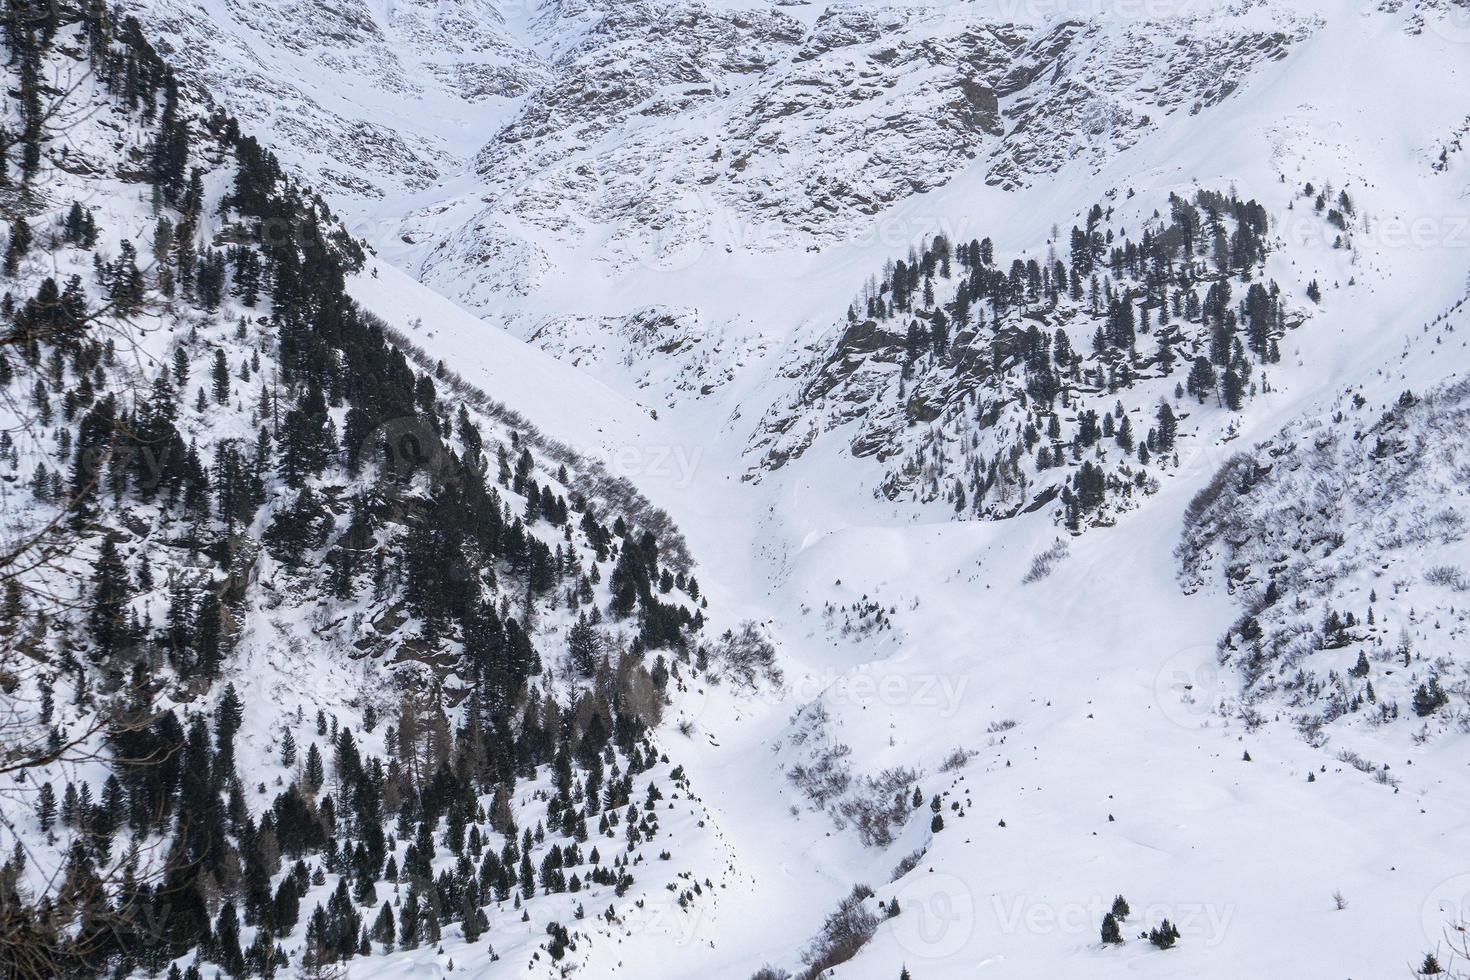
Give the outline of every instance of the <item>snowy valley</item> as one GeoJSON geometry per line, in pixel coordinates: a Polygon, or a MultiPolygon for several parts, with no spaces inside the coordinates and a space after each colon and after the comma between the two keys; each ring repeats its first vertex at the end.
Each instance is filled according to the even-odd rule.
{"type": "Polygon", "coordinates": [[[1470,975],[1466,750],[1470,743],[1470,377],[1470,4],[1457,0],[266,0],[6,1],[0,420],[0,964],[14,977],[619,977],[739,980],[1470,975]]]}

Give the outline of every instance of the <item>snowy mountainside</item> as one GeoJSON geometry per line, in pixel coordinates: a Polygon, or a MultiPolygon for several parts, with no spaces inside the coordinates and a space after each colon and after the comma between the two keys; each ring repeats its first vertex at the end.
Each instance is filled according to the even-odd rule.
{"type": "Polygon", "coordinates": [[[0,352],[0,536],[4,557],[4,863],[0,872],[8,976],[198,974],[208,963],[234,976],[338,970],[337,963],[395,951],[395,970],[504,959],[537,976],[556,976],[634,933],[648,943],[630,962],[685,941],[691,919],[713,916],[712,888],[731,878],[729,856],[684,775],[654,741],[665,700],[707,669],[722,670],[724,645],[692,664],[706,609],[686,544],[666,514],[601,464],[601,437],[618,446],[649,417],[610,392],[571,403],[548,397],[572,370],[504,336],[447,366],[416,347],[463,314],[394,270],[368,260],[311,189],[292,181],[231,116],[194,103],[132,20],[62,5],[6,29],[19,93],[7,124],[24,133],[3,193],[9,215],[0,352]],[[546,430],[478,387],[483,384],[551,416],[546,430]]]}
{"type": "MultiPolygon", "coordinates": [[[[1437,948],[1470,894],[1464,847],[1465,657],[1460,649],[1463,303],[1470,280],[1462,86],[1467,50],[1458,0],[1264,0],[1148,5],[954,3],[341,3],[316,16],[300,5],[132,0],[197,92],[229,108],[369,246],[341,283],[432,403],[382,442],[350,438],[306,485],[328,512],[293,545],[289,513],[313,511],[273,470],[265,502],[231,533],[216,492],[192,516],[137,502],[128,482],[72,559],[74,596],[95,600],[104,528],[115,533],[144,635],[168,641],[168,576],[244,583],[217,678],[181,677],[170,642],[156,642],[157,700],[191,727],[181,743],[212,773],[249,886],[234,892],[231,858],[200,892],[208,941],[107,965],[125,975],[234,965],[231,922],[251,972],[267,974],[277,941],[291,966],[358,977],[533,976],[802,978],[1396,976],[1437,948]],[[474,536],[435,485],[476,486],[462,403],[504,516],[552,553],[557,585],[538,593],[518,552],[470,567],[500,622],[521,626],[545,669],[482,729],[465,653],[475,618],[412,593],[421,578],[458,595],[474,536]],[[289,930],[261,899],[247,831],[267,817],[307,836],[334,822],[333,841],[294,839],[267,887],[301,912],[289,930]],[[1072,297],[1068,235],[1101,203],[1098,300],[1072,297]],[[1174,246],[1175,202],[1221,211],[1227,249],[1174,246]],[[974,279],[985,326],[935,352],[935,317],[974,279]],[[408,486],[371,496],[384,466],[347,467],[362,444],[408,451],[408,486]],[[897,259],[922,271],[938,235],[950,244],[951,277],[919,275],[891,317],[897,259]],[[1180,460],[1136,462],[1164,400],[1176,415],[1180,460]],[[360,813],[381,764],[386,827],[380,868],[360,813]],[[584,612],[628,670],[585,668],[584,612]],[[1068,515],[1084,462],[1102,472],[1102,501],[1068,515]],[[1185,386],[1195,355],[1216,373],[1203,401],[1185,386]],[[465,786],[403,773],[465,769],[493,770],[465,786]],[[1169,309],[1173,373],[1157,364],[1161,301],[1169,309]],[[1270,380],[1226,405],[1225,371],[1270,380]],[[1118,443],[1118,403],[1135,431],[1131,454],[1118,443]],[[1055,382],[1057,424],[1035,414],[1055,382]],[[967,245],[987,238],[994,261],[971,261],[967,245]],[[410,544],[424,527],[469,535],[410,544]],[[231,747],[242,805],[218,757],[231,747]],[[1118,894],[1118,939],[1099,941],[1118,894]],[[1146,233],[1166,270],[1137,258],[1146,233]],[[237,731],[222,687],[245,700],[237,731]],[[656,563],[637,532],[656,524],[656,563]],[[1077,356],[1057,365],[1057,328],[1077,356]],[[325,783],[308,789],[315,745],[325,783]],[[601,500],[585,523],[577,495],[601,500]]],[[[123,403],[182,347],[196,388],[223,350],[234,404],[178,398],[177,422],[215,474],[229,438],[248,452],[266,413],[253,385],[287,374],[281,407],[320,413],[279,338],[273,295],[246,307],[231,263],[218,310],[182,292],[169,303],[144,262],[147,373],[104,372],[123,403]]],[[[141,243],[180,208],[132,182],[74,175],[52,149],[38,228],[87,194],[111,264],[123,226],[141,243]]],[[[95,625],[81,616],[51,625],[53,718],[80,727],[95,691],[95,625]]],[[[208,161],[199,246],[251,244],[248,216],[228,203],[238,148],[198,129],[192,162],[208,161]]],[[[92,855],[167,840],[165,827],[97,834],[96,801],[46,829],[25,813],[31,876],[66,862],[46,831],[92,855]]],[[[55,472],[68,419],[13,447],[2,513],[29,521],[57,511],[25,486],[39,461],[55,472]]],[[[74,268],[96,300],[88,250],[68,241],[24,259],[11,287],[21,309],[50,264],[74,268]]],[[[149,121],[109,109],[130,136],[98,137],[87,170],[149,155],[149,121]]],[[[107,799],[107,766],[90,762],[47,774],[107,799]]],[[[321,390],[332,430],[348,432],[353,385],[321,390]]],[[[62,381],[81,390],[86,372],[63,358],[62,381]]]]}
{"type": "Polygon", "coordinates": [[[804,26],[787,13],[725,13],[646,3],[609,5],[579,46],[557,58],[553,80],[529,97],[522,115],[476,155],[476,195],[489,199],[489,208],[468,200],[447,213],[438,201],[406,225],[425,279],[477,309],[496,310],[518,294],[551,295],[567,276],[603,275],[617,282],[639,267],[679,272],[706,252],[747,255],[821,248],[845,242],[898,201],[943,185],[961,172],[986,167],[986,183],[1020,187],[1080,155],[1094,163],[1150,133],[1156,114],[1214,104],[1245,77],[1311,30],[1282,12],[1286,28],[1257,32],[1257,23],[1169,20],[1125,34],[1086,26],[997,22],[976,5],[832,8],[804,26]],[[737,58],[741,44],[759,40],[768,63],[711,63],[710,51],[737,58]],[[1079,80],[1102,63],[1118,69],[1107,92],[1079,80]],[[685,65],[688,77],[670,78],[644,65],[685,65]],[[481,262],[492,267],[468,283],[459,270],[481,262]],[[1209,38],[1230,38],[1216,50],[1209,38]]]}
{"type": "MultiPolygon", "coordinates": [[[[1331,417],[1305,418],[1225,465],[1190,505],[1178,554],[1181,578],[1190,589],[1224,584],[1241,609],[1241,617],[1220,640],[1220,659],[1241,674],[1240,704],[1223,709],[1256,716],[1280,698],[1308,737],[1322,738],[1322,726],[1360,715],[1370,725],[1406,718],[1427,738],[1431,725],[1467,729],[1463,705],[1468,665],[1457,655],[1465,633],[1462,593],[1470,586],[1463,572],[1464,380],[1452,380],[1420,394],[1406,389],[1390,407],[1371,405],[1361,393],[1348,389],[1331,417]]],[[[1455,327],[1465,327],[1462,305],[1426,326],[1436,347],[1464,348],[1455,327]]]]}
{"type": "Polygon", "coordinates": [[[801,5],[606,0],[506,6],[353,3],[331,3],[323,20],[310,7],[256,3],[228,8],[151,2],[134,6],[216,96],[249,121],[274,124],[283,158],[314,182],[339,192],[338,205],[384,252],[444,293],[485,313],[530,296],[572,312],[556,298],[566,284],[606,278],[613,287],[644,272],[681,271],[708,252],[745,256],[828,247],[860,236],[867,220],[971,170],[992,186],[1021,188],[1072,163],[1094,172],[1112,155],[1155,135],[1171,115],[1210,112],[1255,74],[1313,34],[1318,21],[1282,3],[1212,4],[1146,21],[1067,20],[1046,7],[962,3],[801,5]],[[483,97],[444,80],[466,63],[502,81],[483,97]],[[434,23],[458,42],[453,51],[424,51],[417,27],[434,23]]]}
{"type": "MultiPolygon", "coordinates": [[[[990,239],[954,245],[942,237],[883,268],[849,309],[847,332],[805,376],[797,401],[769,413],[755,442],[765,468],[777,469],[830,429],[849,426],[851,453],[887,464],[879,495],[946,504],[957,516],[1010,516],[1061,500],[1057,514],[1071,527],[1103,519],[1158,487],[1148,463],[1156,456],[1165,471],[1199,451],[1201,441],[1235,438],[1236,421],[1209,417],[1208,405],[1239,413],[1260,392],[1270,392],[1269,372],[1289,331],[1300,328],[1319,286],[1308,283],[1309,296],[1264,277],[1269,254],[1277,244],[1266,209],[1255,202],[1195,188],[1148,213],[1133,200],[1118,203],[1131,220],[1097,204],[1071,233],[1070,270],[1050,241],[1043,261],[997,258],[990,239]],[[1056,481],[1052,472],[1083,463],[1071,480],[1056,481]],[[1128,236],[1128,226],[1141,230],[1141,243],[1128,236]],[[1102,448],[1115,443],[1111,461],[1102,448]]],[[[1348,249],[1354,207],[1345,190],[1329,206],[1326,193],[1306,185],[1304,211],[1314,206],[1348,249]]]]}
{"type": "Polygon", "coordinates": [[[316,187],[353,200],[371,200],[420,190],[453,173],[476,133],[494,127],[505,105],[540,81],[538,60],[517,46],[506,32],[498,4],[490,0],[458,0],[450,4],[412,0],[339,4],[213,1],[206,3],[171,2],[124,5],[144,19],[161,49],[183,77],[228,106],[252,132],[273,132],[277,149],[294,148],[290,163],[316,187]]]}

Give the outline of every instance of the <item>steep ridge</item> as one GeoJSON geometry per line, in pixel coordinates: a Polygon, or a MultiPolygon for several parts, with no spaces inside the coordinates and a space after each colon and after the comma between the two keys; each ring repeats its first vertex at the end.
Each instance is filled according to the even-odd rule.
{"type": "MultiPolygon", "coordinates": [[[[784,682],[690,684],[672,692],[663,735],[701,807],[665,830],[722,875],[693,912],[612,931],[576,952],[583,975],[749,977],[763,961],[793,972],[824,963],[827,924],[861,937],[837,977],[1082,976],[1398,975],[1436,946],[1463,905],[1465,659],[1457,649],[1458,362],[1467,279],[1463,106],[1424,93],[1451,91],[1465,70],[1459,4],[1314,2],[1186,5],[1185,20],[1069,19],[1050,4],[1029,22],[1005,4],[799,6],[546,4],[504,15],[508,33],[568,84],[508,97],[492,111],[518,138],[475,149],[487,167],[376,198],[343,181],[334,200],[380,253],[348,287],[435,360],[518,406],[533,406],[552,437],[599,451],[679,520],[718,621],[761,620],[775,640],[784,682]],[[996,256],[1042,259],[1103,200],[1133,236],[1203,189],[1257,202],[1266,215],[1268,254],[1234,290],[1275,280],[1302,326],[1273,334],[1281,358],[1240,412],[1156,384],[1089,395],[1136,410],[1173,400],[1194,451],[1084,534],[1050,509],[1007,506],[955,521],[953,501],[897,484],[879,456],[900,461],[934,437],[899,420],[908,400],[872,384],[873,409],[841,414],[802,400],[867,311],[869,277],[912,247],[992,238],[996,256]],[[979,31],[976,52],[1028,64],[984,88],[944,88],[961,34],[979,31]],[[893,154],[867,170],[896,182],[851,194],[850,134],[893,154]],[[760,470],[774,419],[817,434],[778,468],[760,470]],[[1099,944],[1099,925],[1120,891],[1132,902],[1121,950],[1099,944]],[[1138,938],[1167,916],[1182,933],[1170,951],[1138,938]],[[847,77],[874,90],[853,104],[822,101],[847,77]],[[501,326],[565,360],[558,365],[495,332],[501,326]],[[664,195],[718,171],[717,190],[664,195]],[[750,153],[746,167],[725,175],[734,145],[750,153]],[[820,197],[837,210],[811,217],[800,204],[820,197]],[[871,124],[898,104],[917,117],[871,124]],[[1329,224],[1341,189],[1354,206],[1329,224]]],[[[352,973],[388,977],[448,965],[426,951],[353,961],[352,973]]],[[[972,380],[938,357],[919,366],[938,403],[972,380]]],[[[550,972],[548,937],[524,932],[513,946],[550,972]]],[[[278,150],[301,173],[323,164],[286,139],[278,150]]],[[[457,949],[456,968],[511,969],[457,949]]],[[[1094,322],[1068,300],[1050,308],[1030,311],[1094,322]]],[[[1202,323],[1183,342],[1208,351],[1202,323]]]]}
{"type": "Polygon", "coordinates": [[[656,388],[672,376],[667,395],[718,387],[725,379],[701,357],[712,336],[723,338],[722,357],[746,357],[763,346],[749,337],[761,313],[731,303],[749,272],[763,278],[810,251],[865,242],[871,222],[903,202],[972,172],[989,186],[1017,190],[1070,166],[1093,175],[1117,152],[1157,137],[1170,117],[1211,111],[1316,30],[1320,20],[1281,3],[1207,4],[1141,21],[1068,20],[1049,8],[975,3],[802,5],[604,0],[513,5],[502,12],[457,3],[433,8],[352,0],[323,21],[301,7],[271,6],[271,31],[243,9],[140,3],[135,8],[218,96],[250,120],[266,121],[260,93],[273,92],[283,158],[300,173],[335,191],[338,208],[386,255],[436,289],[569,359],[606,361],[610,380],[626,373],[622,337],[634,360],[670,363],[637,380],[656,388]],[[443,80],[467,62],[501,80],[471,98],[443,80]],[[456,44],[444,52],[424,52],[417,31],[436,17],[456,44]],[[683,281],[676,297],[661,280],[670,272],[683,281]]]}
{"type": "Polygon", "coordinates": [[[721,680],[742,650],[732,637],[699,649],[707,606],[679,529],[603,460],[653,420],[611,392],[590,389],[574,402],[552,397],[573,370],[503,335],[451,356],[473,381],[422,349],[464,314],[364,253],[313,190],[291,179],[232,116],[193,99],[132,18],[115,19],[104,6],[6,9],[7,76],[17,90],[2,198],[9,212],[0,339],[0,639],[4,683],[0,961],[7,976],[64,976],[337,973],[351,960],[394,955],[396,971],[507,959],[541,976],[612,957],[620,937],[636,932],[657,948],[677,944],[696,904],[729,875],[728,855],[682,773],[655,742],[668,691],[721,680]],[[547,415],[546,431],[480,386],[547,415]]]}

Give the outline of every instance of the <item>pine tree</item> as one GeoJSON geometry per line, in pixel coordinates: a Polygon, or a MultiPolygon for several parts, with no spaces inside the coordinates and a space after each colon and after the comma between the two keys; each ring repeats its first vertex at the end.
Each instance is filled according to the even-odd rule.
{"type": "Polygon", "coordinates": [[[1432,675],[1426,683],[1421,683],[1417,688],[1413,696],[1412,704],[1415,712],[1419,717],[1428,717],[1449,703],[1449,696],[1442,688],[1438,677],[1432,675]]]}
{"type": "Polygon", "coordinates": [[[188,381],[190,365],[188,353],[183,346],[175,347],[173,355],[173,369],[174,383],[177,390],[182,391],[188,381]]]}
{"type": "Polygon", "coordinates": [[[235,906],[232,901],[226,901],[222,907],[217,920],[213,942],[214,959],[230,976],[242,976],[245,971],[245,959],[240,945],[239,922],[235,906]]]}
{"type": "Polygon", "coordinates": [[[1134,434],[1131,419],[1125,414],[1118,424],[1116,442],[1125,454],[1131,454],[1134,450],[1134,434]]]}
{"type": "Polygon", "coordinates": [[[462,933],[466,942],[473,943],[477,941],[481,933],[481,926],[480,919],[483,914],[479,907],[479,895],[477,882],[472,877],[463,887],[463,902],[461,913],[462,933]]]}
{"type": "Polygon", "coordinates": [[[582,614],[568,632],[568,650],[573,664],[583,677],[590,677],[595,673],[600,644],[597,632],[588,622],[586,615],[582,614]]]}
{"type": "Polygon", "coordinates": [[[38,792],[36,813],[42,831],[49,831],[56,816],[56,802],[54,790],[50,782],[45,782],[38,792]]]}
{"type": "Polygon", "coordinates": [[[1103,918],[1101,928],[1101,942],[1105,945],[1120,945],[1124,941],[1118,921],[1113,912],[1107,912],[1103,918]]]}
{"type": "Polygon", "coordinates": [[[123,647],[129,639],[128,620],[125,613],[130,594],[130,583],[126,568],[118,551],[115,535],[108,533],[103,539],[94,572],[94,597],[89,619],[92,634],[101,654],[109,655],[123,647]]]}
{"type": "Polygon", "coordinates": [[[1167,401],[1161,401],[1157,413],[1157,448],[1160,453],[1167,453],[1173,450],[1175,443],[1177,428],[1177,422],[1173,410],[1167,401]]]}
{"type": "Polygon", "coordinates": [[[227,403],[230,395],[230,374],[226,356],[222,348],[216,348],[212,370],[213,394],[216,402],[223,405],[227,403]]]}
{"type": "Polygon", "coordinates": [[[1208,358],[1202,356],[1195,358],[1186,381],[1186,390],[1197,398],[1200,403],[1204,402],[1208,393],[1214,390],[1216,383],[1216,375],[1214,367],[1208,358]]]}
{"type": "Polygon", "coordinates": [[[217,591],[213,587],[204,589],[195,617],[195,631],[193,644],[197,653],[199,669],[207,679],[217,677],[221,661],[221,621],[222,607],[217,591]]]}
{"type": "Polygon", "coordinates": [[[6,275],[14,275],[18,268],[19,260],[29,252],[32,241],[32,234],[29,225],[23,217],[18,217],[12,222],[10,237],[4,263],[4,267],[6,275]]]}
{"type": "Polygon", "coordinates": [[[1238,411],[1242,408],[1246,391],[1245,381],[1234,367],[1227,369],[1222,384],[1222,397],[1227,407],[1234,411],[1238,411]]]}
{"type": "Polygon", "coordinates": [[[396,932],[391,904],[385,900],[373,928],[373,938],[384,945],[386,952],[391,952],[396,939],[396,932]]]}
{"type": "Polygon", "coordinates": [[[233,684],[227,684],[215,713],[216,737],[216,763],[222,773],[228,774],[233,772],[234,747],[234,738],[240,727],[243,717],[243,705],[233,684]]]}
{"type": "Polygon", "coordinates": [[[1180,937],[1180,931],[1166,917],[1158,927],[1151,929],[1148,935],[1149,942],[1160,949],[1167,949],[1172,948],[1180,937]]]}
{"type": "Polygon", "coordinates": [[[324,771],[322,758],[316,743],[312,743],[308,750],[305,766],[304,778],[307,791],[314,794],[324,783],[324,771]]]}

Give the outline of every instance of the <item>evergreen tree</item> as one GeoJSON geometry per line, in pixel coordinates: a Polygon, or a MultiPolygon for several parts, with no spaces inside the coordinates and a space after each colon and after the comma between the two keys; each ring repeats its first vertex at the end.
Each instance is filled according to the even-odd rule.
{"type": "Polygon", "coordinates": [[[600,642],[597,632],[589,623],[584,613],[572,627],[568,634],[568,649],[573,664],[583,677],[590,677],[595,673],[600,642]]]}
{"type": "Polygon", "coordinates": [[[43,831],[49,831],[55,818],[57,805],[54,790],[50,781],[42,784],[38,793],[36,809],[36,815],[40,826],[43,831]]]}
{"type": "Polygon", "coordinates": [[[308,792],[314,793],[324,784],[324,770],[322,758],[316,743],[312,743],[308,750],[304,773],[305,787],[308,792]]]}
{"type": "Polygon", "coordinates": [[[1167,401],[1160,401],[1157,413],[1157,448],[1160,453],[1172,452],[1174,448],[1177,429],[1177,422],[1172,408],[1167,401]]]}
{"type": "Polygon", "coordinates": [[[216,348],[214,356],[212,371],[213,393],[216,402],[222,405],[228,403],[230,392],[230,374],[225,354],[223,348],[216,348]]]}
{"type": "Polygon", "coordinates": [[[1222,397],[1227,407],[1237,412],[1242,408],[1246,391],[1245,380],[1232,366],[1226,371],[1222,385],[1222,397]]]}
{"type": "Polygon", "coordinates": [[[1158,927],[1151,929],[1148,935],[1149,942],[1159,949],[1167,949],[1172,948],[1180,937],[1180,931],[1166,917],[1158,927]]]}
{"type": "Polygon", "coordinates": [[[116,535],[106,534],[103,539],[94,570],[93,602],[89,617],[91,632],[101,655],[105,656],[116,652],[128,643],[130,638],[129,621],[126,610],[130,597],[131,587],[128,574],[118,549],[116,535]]]}
{"type": "Polygon", "coordinates": [[[1216,383],[1216,377],[1215,370],[1209,359],[1201,356],[1195,358],[1186,381],[1186,390],[1197,398],[1201,404],[1205,401],[1207,394],[1214,391],[1216,383]]]}

